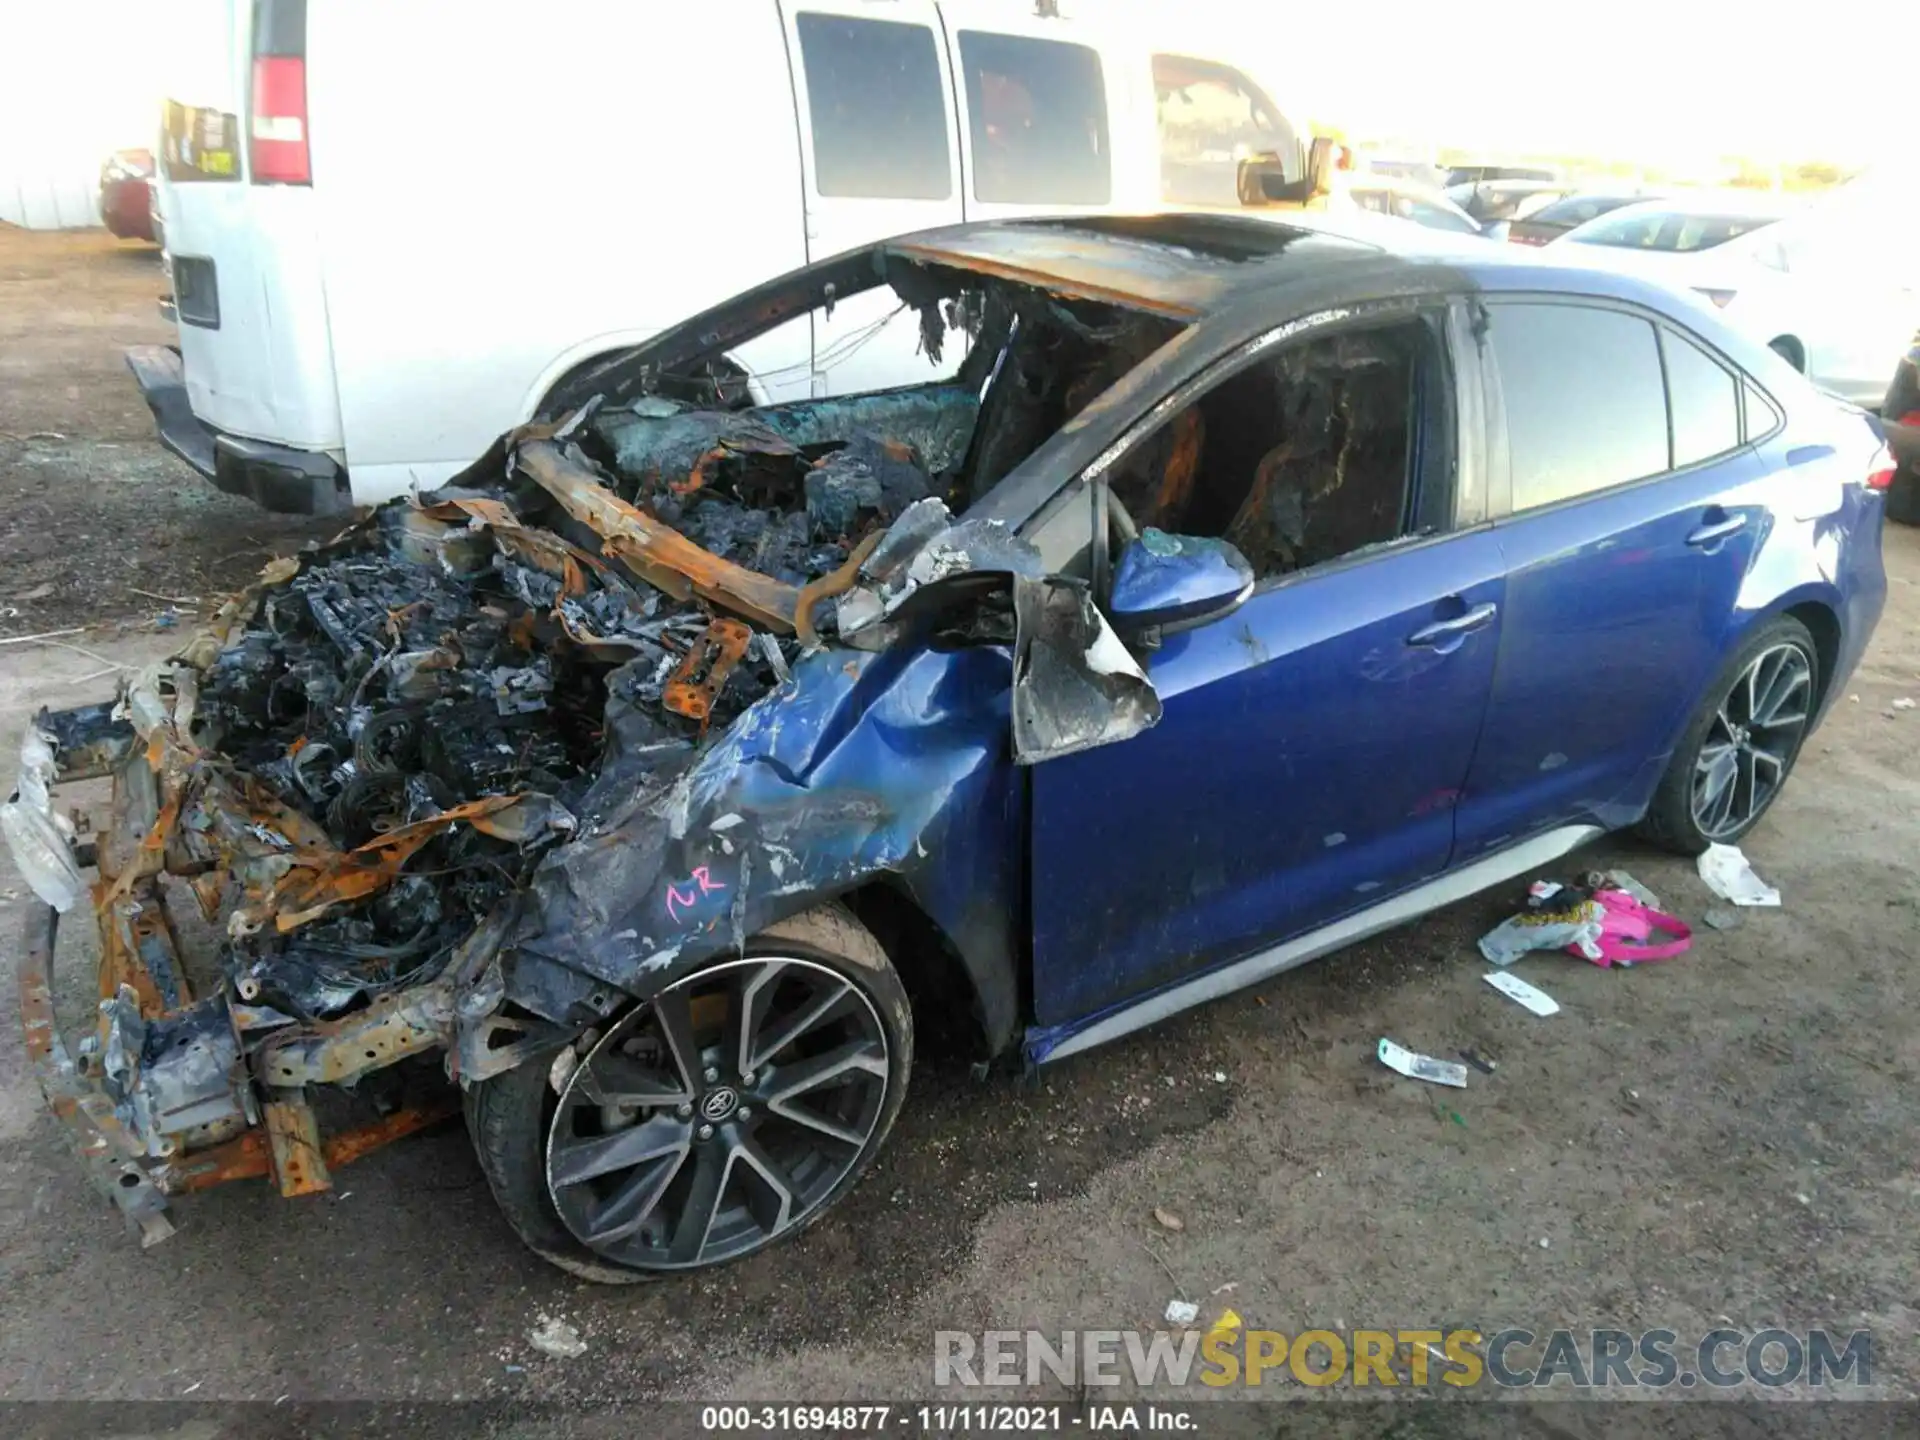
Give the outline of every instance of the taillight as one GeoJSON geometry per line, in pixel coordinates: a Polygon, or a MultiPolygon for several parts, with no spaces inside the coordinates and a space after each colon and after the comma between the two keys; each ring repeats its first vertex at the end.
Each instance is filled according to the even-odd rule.
{"type": "Polygon", "coordinates": [[[1897,472],[1898,466],[1890,448],[1884,442],[1878,449],[1869,465],[1866,484],[1869,489],[1885,491],[1890,488],[1897,472]]]}
{"type": "Polygon", "coordinates": [[[308,146],[305,60],[299,57],[262,56],[254,60],[250,144],[250,178],[256,183],[311,184],[311,175],[308,146]]]}

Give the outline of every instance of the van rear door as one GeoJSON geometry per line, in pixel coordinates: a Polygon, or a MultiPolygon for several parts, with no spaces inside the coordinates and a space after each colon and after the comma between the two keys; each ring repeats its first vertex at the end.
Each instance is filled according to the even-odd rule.
{"type": "Polygon", "coordinates": [[[204,46],[220,50],[220,63],[207,65],[166,103],[159,181],[186,390],[194,417],[213,431],[307,451],[339,453],[342,444],[306,143],[305,0],[196,0],[183,10],[184,22],[204,30],[204,46]]]}

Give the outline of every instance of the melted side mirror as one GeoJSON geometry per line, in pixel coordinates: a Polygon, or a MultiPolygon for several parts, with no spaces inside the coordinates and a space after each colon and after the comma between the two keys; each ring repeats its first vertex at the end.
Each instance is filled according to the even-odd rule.
{"type": "Polygon", "coordinates": [[[1107,610],[1118,633],[1131,637],[1152,629],[1176,628],[1197,624],[1232,612],[1249,596],[1256,580],[1251,566],[1235,547],[1221,539],[1174,535],[1149,527],[1123,549],[1115,570],[1107,610]]]}

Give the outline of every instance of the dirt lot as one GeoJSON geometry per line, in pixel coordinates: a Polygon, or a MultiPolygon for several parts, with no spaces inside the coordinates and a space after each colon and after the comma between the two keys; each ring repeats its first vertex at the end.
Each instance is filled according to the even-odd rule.
{"type": "MultiPolygon", "coordinates": [[[[1915,972],[1920,714],[1890,704],[1920,690],[1920,532],[1893,530],[1886,541],[1892,596],[1872,652],[1748,853],[1786,899],[1728,934],[1705,929],[1689,957],[1624,973],[1542,956],[1516,967],[1565,1006],[1538,1020],[1484,986],[1472,939],[1508,907],[1487,896],[1022,1083],[973,1080],[958,1060],[927,1065],[876,1173],[803,1241],[701,1280],[606,1291],[566,1278],[525,1254],[496,1215],[461,1130],[451,1126],[360,1163],[330,1198],[285,1203],[253,1184],[181,1203],[177,1237],[143,1254],[88,1189],[37,1095],[12,1028],[0,1040],[0,1395],[41,1398],[519,1397],[588,1407],[656,1395],[846,1398],[928,1394],[933,1330],[1005,1326],[1150,1328],[1176,1294],[1262,1327],[1552,1327],[1872,1329],[1880,1393],[1920,1396],[1912,1233],[1917,1210],[1920,1036],[1906,987],[1915,972]],[[1455,1092],[1393,1077],[1372,1056],[1381,1034],[1439,1056],[1474,1047],[1500,1066],[1455,1092]],[[526,1341],[543,1316],[564,1317],[588,1342],[582,1358],[549,1359],[526,1341]],[[1184,1217],[1180,1234],[1154,1225],[1155,1205],[1184,1217]]],[[[117,347],[163,336],[152,255],[108,240],[0,232],[0,602],[11,634],[99,622],[73,649],[0,645],[0,743],[8,750],[31,709],[92,697],[108,663],[135,663],[169,644],[147,595],[207,595],[312,533],[216,495],[159,451],[117,347]]],[[[1696,923],[1710,899],[1689,865],[1616,841],[1578,856],[1578,868],[1621,863],[1696,923]]],[[[0,860],[0,933],[17,934],[24,886],[0,860]]]]}

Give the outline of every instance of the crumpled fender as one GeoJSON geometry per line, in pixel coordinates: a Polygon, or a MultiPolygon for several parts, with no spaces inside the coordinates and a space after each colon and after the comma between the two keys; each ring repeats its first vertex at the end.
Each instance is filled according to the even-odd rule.
{"type": "Polygon", "coordinates": [[[503,999],[572,1033],[665,987],[717,957],[738,953],[746,939],[774,922],[881,877],[903,889],[953,941],[980,997],[991,1042],[1003,1045],[1017,1027],[1017,963],[1026,797],[1008,752],[1012,657],[1006,645],[974,645],[943,651],[909,641],[874,653],[829,648],[801,661],[787,680],[743,713],[723,738],[671,775],[657,769],[578,838],[547,856],[508,924],[494,928],[487,954],[468,954],[456,1069],[470,1081],[527,1058],[520,1048],[473,1043],[503,999]]]}

